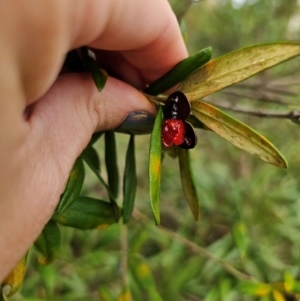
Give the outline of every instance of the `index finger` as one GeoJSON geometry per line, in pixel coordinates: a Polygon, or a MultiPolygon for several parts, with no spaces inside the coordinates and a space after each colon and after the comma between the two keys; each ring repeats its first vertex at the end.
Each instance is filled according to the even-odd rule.
{"type": "Polygon", "coordinates": [[[104,0],[91,2],[88,8],[85,12],[85,16],[88,20],[80,30],[76,43],[82,44],[86,44],[97,49],[119,51],[126,60],[137,69],[144,80],[150,82],[156,79],[168,71],[177,63],[186,57],[187,53],[176,18],[167,0],[152,0],[142,1],[128,0],[118,1],[104,0]],[[102,5],[111,7],[105,12],[110,11],[109,15],[103,16],[102,5]]]}

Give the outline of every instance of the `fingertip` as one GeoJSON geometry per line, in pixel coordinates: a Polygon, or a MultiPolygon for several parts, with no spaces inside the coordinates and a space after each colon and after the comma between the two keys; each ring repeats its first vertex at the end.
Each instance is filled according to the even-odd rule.
{"type": "Polygon", "coordinates": [[[101,93],[103,93],[99,102],[99,96],[96,96],[95,103],[95,109],[98,115],[98,121],[97,130],[109,130],[116,129],[127,117],[130,113],[139,111],[148,113],[151,115],[156,115],[156,108],[140,91],[129,85],[112,77],[109,77],[105,87],[101,93]]]}

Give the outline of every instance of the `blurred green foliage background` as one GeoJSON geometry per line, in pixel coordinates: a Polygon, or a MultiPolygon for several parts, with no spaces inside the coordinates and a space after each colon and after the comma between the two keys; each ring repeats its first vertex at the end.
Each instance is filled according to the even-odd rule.
{"type": "MultiPolygon", "coordinates": [[[[191,152],[193,168],[200,198],[201,218],[195,223],[182,194],[177,161],[166,155],[163,164],[161,205],[162,217],[162,227],[155,227],[148,199],[148,170],[149,136],[139,136],[136,140],[138,183],[135,212],[127,227],[117,224],[103,230],[83,231],[67,228],[62,229],[63,241],[59,259],[49,266],[38,266],[36,252],[32,250],[23,287],[11,300],[104,300],[131,300],[119,297],[124,287],[129,283],[133,300],[202,301],[299,300],[297,284],[300,279],[300,177],[299,173],[300,161],[299,151],[300,125],[284,119],[259,118],[228,111],[233,116],[245,122],[263,134],[279,148],[286,157],[290,165],[288,170],[282,170],[267,164],[241,151],[211,132],[198,131],[198,146],[191,152]]],[[[171,3],[181,23],[190,54],[204,47],[212,46],[214,58],[240,48],[260,43],[290,40],[299,41],[300,25],[300,2],[295,0],[207,0],[200,1],[172,0],[171,3]]],[[[208,101],[235,109],[241,107],[248,111],[288,112],[299,108],[300,59],[294,59],[243,83],[207,98],[208,101]]],[[[92,174],[88,174],[82,194],[107,199],[105,191],[98,183],[92,174]]],[[[130,136],[117,134],[120,174],[124,172],[125,150],[130,136]]],[[[104,140],[100,139],[96,145],[103,159],[104,140]]],[[[105,166],[101,171],[105,177],[105,166]]]]}

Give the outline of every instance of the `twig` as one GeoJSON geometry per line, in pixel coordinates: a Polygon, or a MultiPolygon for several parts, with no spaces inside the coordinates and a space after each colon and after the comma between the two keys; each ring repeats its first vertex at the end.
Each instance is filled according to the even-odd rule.
{"type": "Polygon", "coordinates": [[[299,85],[300,79],[300,77],[291,76],[287,76],[289,77],[283,78],[275,79],[269,83],[270,86],[281,87],[296,85],[299,85]]]}
{"type": "MultiPolygon", "coordinates": [[[[229,273],[238,279],[241,280],[246,281],[253,280],[255,279],[251,276],[241,272],[235,268],[225,261],[217,257],[208,251],[204,248],[203,248],[174,232],[162,226],[160,226],[155,229],[159,229],[163,231],[169,236],[176,240],[187,247],[192,251],[201,255],[202,256],[219,264],[229,273]]],[[[149,222],[149,218],[136,209],[134,209],[133,216],[136,219],[143,222],[149,222]]]]}
{"type": "Polygon", "coordinates": [[[260,91],[261,93],[262,91],[266,92],[266,91],[287,96],[297,97],[297,93],[291,91],[279,89],[275,87],[271,87],[265,84],[250,83],[246,83],[245,82],[237,84],[236,87],[251,89],[255,89],[260,91]]]}
{"type": "Polygon", "coordinates": [[[129,288],[128,269],[128,243],[127,226],[121,222],[121,226],[120,224],[121,230],[120,240],[121,248],[121,254],[120,271],[121,275],[122,285],[123,292],[126,292],[129,288]]]}
{"type": "Polygon", "coordinates": [[[284,119],[288,119],[297,124],[300,124],[300,111],[298,110],[294,110],[287,112],[279,112],[259,111],[255,111],[248,109],[234,107],[230,105],[221,105],[215,102],[212,101],[208,102],[210,103],[221,109],[223,109],[239,113],[262,118],[271,118],[284,119]]]}
{"type": "MultiPolygon", "coordinates": [[[[232,96],[242,98],[240,99],[245,98],[249,99],[254,100],[271,103],[274,103],[282,105],[294,105],[294,104],[283,100],[278,98],[262,97],[258,97],[255,95],[245,95],[245,93],[241,93],[233,91],[227,90],[225,90],[221,92],[223,93],[232,96]]],[[[262,93],[259,91],[260,94],[264,94],[262,93]]]]}
{"type": "Polygon", "coordinates": [[[202,256],[214,261],[221,265],[226,271],[234,276],[238,279],[243,280],[253,280],[253,278],[249,275],[243,273],[239,271],[233,267],[225,261],[217,257],[208,251],[204,248],[201,247],[185,238],[170,230],[162,226],[158,227],[164,231],[164,232],[168,233],[168,235],[180,242],[196,253],[201,254],[202,256]]]}

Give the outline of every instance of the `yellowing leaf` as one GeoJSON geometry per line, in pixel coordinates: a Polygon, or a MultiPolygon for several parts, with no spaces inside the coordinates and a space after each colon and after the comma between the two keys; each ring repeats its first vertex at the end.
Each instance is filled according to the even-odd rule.
{"type": "Polygon", "coordinates": [[[155,281],[151,271],[145,259],[140,255],[132,255],[129,259],[129,266],[133,277],[132,278],[144,293],[146,293],[148,297],[147,299],[149,300],[162,301],[162,299],[156,287],[155,281]]]}
{"type": "Polygon", "coordinates": [[[157,226],[160,222],[160,196],[161,174],[161,168],[162,146],[161,131],[163,118],[162,113],[162,108],[160,105],[158,111],[155,121],[151,136],[150,143],[149,168],[149,190],[150,202],[151,206],[155,219],[157,226]]]}
{"type": "Polygon", "coordinates": [[[39,263],[44,265],[52,263],[57,257],[59,253],[61,241],[61,234],[58,226],[56,222],[52,220],[50,220],[46,225],[43,230],[42,232],[35,242],[35,244],[36,248],[40,251],[41,255],[38,259],[39,263]]]}
{"type": "Polygon", "coordinates": [[[254,75],[255,74],[300,54],[300,45],[291,43],[276,43],[270,44],[258,45],[238,50],[224,55],[207,63],[182,82],[178,89],[186,94],[187,97],[191,102],[202,98],[235,83],[242,81],[254,75]]]}
{"type": "Polygon", "coordinates": [[[198,197],[196,188],[191,168],[189,152],[189,150],[181,148],[178,148],[179,162],[180,170],[180,174],[183,192],[188,203],[195,220],[199,220],[199,214],[200,214],[198,197]]]}
{"type": "Polygon", "coordinates": [[[126,290],[121,293],[118,297],[117,301],[132,301],[132,298],[131,293],[129,289],[130,288],[126,288],[126,290]]]}
{"type": "Polygon", "coordinates": [[[294,285],[295,287],[296,280],[294,278],[289,272],[285,271],[284,274],[284,287],[287,292],[289,292],[293,291],[294,285]]]}
{"type": "MultiPolygon", "coordinates": [[[[9,291],[6,295],[9,297],[16,293],[19,289],[23,282],[26,266],[28,254],[27,252],[26,254],[15,267],[6,278],[3,282],[2,285],[3,288],[9,287],[9,291]]],[[[4,294],[3,296],[4,300],[5,300],[4,294]]],[[[1,290],[0,288],[0,293],[2,293],[1,290]]]]}
{"type": "Polygon", "coordinates": [[[266,162],[282,168],[287,168],[287,162],[276,147],[264,137],[243,123],[236,120],[215,107],[206,103],[197,101],[192,103],[192,111],[195,116],[207,126],[213,130],[217,134],[230,142],[237,147],[250,153],[258,157],[266,162]]]}
{"type": "Polygon", "coordinates": [[[286,301],[285,297],[284,296],[280,291],[276,290],[275,291],[274,289],[273,294],[274,301],[286,301]]]}
{"type": "Polygon", "coordinates": [[[269,295],[271,293],[272,289],[272,288],[269,284],[258,282],[245,281],[241,283],[240,282],[239,289],[240,291],[249,295],[254,296],[260,296],[260,297],[269,295]]]}

